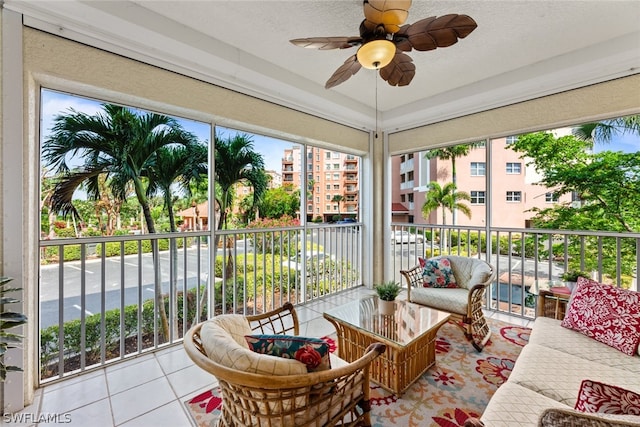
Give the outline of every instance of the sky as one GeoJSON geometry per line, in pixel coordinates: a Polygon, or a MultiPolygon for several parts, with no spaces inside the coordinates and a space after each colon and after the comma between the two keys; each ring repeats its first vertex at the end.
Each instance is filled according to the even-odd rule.
{"type": "MultiPolygon", "coordinates": [[[[43,90],[42,99],[42,122],[41,143],[48,137],[55,116],[69,112],[70,108],[89,114],[96,114],[100,109],[100,102],[55,91],[43,90]]],[[[260,135],[250,134],[253,138],[255,151],[263,155],[266,169],[280,171],[283,151],[297,144],[260,135]]],[[[606,150],[629,152],[635,152],[640,151],[640,136],[627,134],[620,136],[616,136],[609,144],[596,143],[594,147],[595,152],[606,150]]],[[[202,142],[210,140],[210,124],[180,118],[176,118],[186,130],[194,133],[202,142]]],[[[223,137],[233,134],[236,130],[218,127],[219,135],[223,137]]]]}

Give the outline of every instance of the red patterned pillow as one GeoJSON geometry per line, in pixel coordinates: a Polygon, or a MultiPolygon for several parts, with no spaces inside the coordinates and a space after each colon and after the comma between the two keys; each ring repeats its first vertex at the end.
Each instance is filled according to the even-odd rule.
{"type": "Polygon", "coordinates": [[[564,327],[578,331],[585,335],[619,350],[628,355],[632,356],[638,349],[640,342],[640,293],[603,284],[582,277],[578,279],[576,290],[569,303],[566,315],[561,324],[564,327]]]}
{"type": "Polygon", "coordinates": [[[590,380],[583,380],[581,385],[577,402],[574,409],[582,412],[591,413],[601,413],[623,415],[640,415],[640,394],[615,386],[602,383],[590,380]]]}
{"type": "Polygon", "coordinates": [[[246,335],[245,338],[250,350],[258,353],[298,360],[306,365],[308,372],[314,372],[330,369],[330,348],[328,343],[322,339],[316,338],[301,337],[277,334],[275,335],[246,335]]]}
{"type": "Polygon", "coordinates": [[[458,286],[452,269],[450,260],[445,257],[441,257],[437,258],[432,258],[424,261],[423,270],[423,287],[444,288],[457,288],[458,286]]]}

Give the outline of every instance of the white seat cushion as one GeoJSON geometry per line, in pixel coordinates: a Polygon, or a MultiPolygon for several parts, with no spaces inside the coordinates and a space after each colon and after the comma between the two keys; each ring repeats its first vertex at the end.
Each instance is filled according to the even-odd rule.
{"type": "Polygon", "coordinates": [[[412,289],[411,294],[411,302],[427,306],[451,313],[455,313],[463,315],[467,314],[468,297],[469,293],[467,289],[461,288],[431,288],[417,287],[412,289]]]}

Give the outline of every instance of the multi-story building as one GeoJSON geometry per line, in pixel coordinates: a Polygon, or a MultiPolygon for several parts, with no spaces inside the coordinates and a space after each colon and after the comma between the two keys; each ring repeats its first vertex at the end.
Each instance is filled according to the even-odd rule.
{"type": "Polygon", "coordinates": [[[303,185],[307,186],[306,197],[306,209],[308,221],[320,219],[324,221],[332,221],[334,216],[347,217],[356,217],[358,209],[358,196],[359,160],[357,156],[315,147],[307,147],[304,171],[301,150],[302,146],[293,146],[285,151],[282,160],[282,179],[283,185],[290,184],[293,189],[302,189],[303,185]],[[306,173],[306,185],[302,181],[302,173],[306,173]]]}
{"type": "MultiPolygon", "coordinates": [[[[456,158],[456,188],[470,195],[471,201],[461,201],[471,209],[471,217],[467,216],[458,210],[455,214],[455,225],[486,226],[486,206],[488,202],[487,182],[486,178],[488,173],[492,177],[491,185],[492,226],[515,227],[521,228],[529,226],[530,220],[535,214],[531,209],[550,207],[555,203],[571,201],[571,195],[558,195],[551,189],[539,184],[541,176],[521,158],[521,154],[509,148],[509,144],[515,141],[516,136],[492,140],[491,170],[487,171],[486,146],[481,144],[471,149],[468,155],[456,158]]],[[[422,210],[430,182],[435,181],[442,186],[452,181],[452,161],[437,158],[429,159],[425,157],[426,151],[392,157],[392,218],[394,222],[423,223],[435,224],[444,222],[442,208],[432,211],[427,218],[423,217],[422,210]]],[[[454,224],[453,214],[447,210],[444,214],[445,224],[454,224]]]]}

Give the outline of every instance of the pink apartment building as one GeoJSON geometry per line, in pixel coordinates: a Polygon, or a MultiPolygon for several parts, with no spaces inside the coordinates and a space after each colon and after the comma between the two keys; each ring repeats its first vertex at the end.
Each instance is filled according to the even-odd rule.
{"type": "MultiPolygon", "coordinates": [[[[343,217],[356,217],[358,208],[358,192],[359,160],[357,156],[315,147],[307,147],[304,161],[306,166],[307,182],[306,212],[308,221],[319,218],[326,222],[332,220],[335,215],[343,217]],[[336,195],[342,196],[343,200],[339,203],[333,201],[336,195]]],[[[284,151],[282,162],[282,185],[290,184],[295,189],[302,188],[303,158],[302,153],[302,146],[294,146],[284,151]]]]}
{"type": "MultiPolygon", "coordinates": [[[[485,145],[471,149],[468,155],[456,159],[456,174],[457,188],[470,194],[472,200],[463,202],[471,208],[471,219],[457,211],[456,225],[486,226],[486,207],[488,203],[487,174],[491,174],[492,199],[491,204],[492,226],[497,227],[523,228],[529,226],[529,219],[535,215],[529,209],[551,207],[553,203],[571,201],[571,195],[563,195],[558,198],[552,189],[535,184],[540,181],[540,177],[533,168],[526,166],[526,160],[520,158],[520,154],[510,149],[508,145],[518,137],[492,139],[492,157],[490,161],[490,171],[487,162],[485,145]]],[[[421,211],[424,204],[429,182],[435,181],[442,185],[452,181],[451,160],[425,159],[425,151],[400,155],[392,157],[392,221],[421,224],[442,224],[442,209],[432,212],[427,219],[423,218],[421,211]]],[[[446,224],[453,224],[451,212],[447,211],[445,215],[446,224]]]]}

